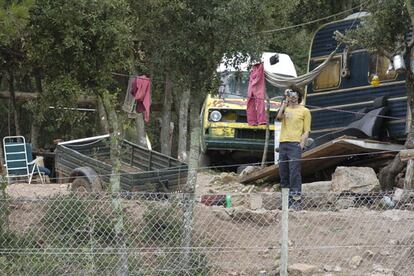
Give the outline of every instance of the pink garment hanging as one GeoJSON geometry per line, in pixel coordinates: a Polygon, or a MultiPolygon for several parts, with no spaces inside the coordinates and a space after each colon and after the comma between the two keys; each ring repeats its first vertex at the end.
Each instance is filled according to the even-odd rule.
{"type": "Polygon", "coordinates": [[[150,109],[151,103],[151,80],[147,77],[144,74],[143,76],[139,76],[135,78],[131,92],[131,94],[135,97],[136,103],[136,112],[140,113],[144,113],[144,118],[145,122],[149,122],[150,109]]]}
{"type": "Polygon", "coordinates": [[[265,94],[266,96],[265,88],[265,84],[264,67],[263,63],[254,65],[251,71],[249,79],[247,109],[247,121],[249,125],[262,125],[267,124],[268,119],[266,115],[265,104],[265,94]]]}

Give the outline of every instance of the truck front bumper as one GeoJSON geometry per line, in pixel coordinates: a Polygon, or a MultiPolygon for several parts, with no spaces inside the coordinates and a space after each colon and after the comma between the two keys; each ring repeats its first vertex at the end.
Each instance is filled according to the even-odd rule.
{"type": "MultiPolygon", "coordinates": [[[[217,150],[240,151],[259,151],[263,152],[263,149],[265,144],[264,140],[249,139],[233,138],[221,138],[206,136],[205,139],[206,150],[217,150]]],[[[274,151],[274,142],[272,137],[269,141],[268,147],[268,151],[274,151]]]]}

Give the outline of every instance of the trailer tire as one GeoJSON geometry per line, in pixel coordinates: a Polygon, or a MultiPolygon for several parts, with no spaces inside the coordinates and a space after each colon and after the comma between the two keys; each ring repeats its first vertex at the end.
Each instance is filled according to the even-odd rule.
{"type": "Polygon", "coordinates": [[[88,167],[79,167],[72,171],[70,175],[70,182],[72,183],[71,188],[72,191],[77,192],[100,192],[103,190],[102,185],[100,178],[97,174],[92,168],[88,167]]]}
{"type": "Polygon", "coordinates": [[[78,177],[72,182],[71,189],[74,192],[84,193],[85,192],[90,192],[92,191],[90,183],[83,177],[78,177]]]}

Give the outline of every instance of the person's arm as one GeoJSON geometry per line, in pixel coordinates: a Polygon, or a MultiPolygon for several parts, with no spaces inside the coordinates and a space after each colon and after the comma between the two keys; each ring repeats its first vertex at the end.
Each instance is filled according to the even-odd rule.
{"type": "Polygon", "coordinates": [[[284,117],[285,111],[287,104],[286,102],[288,101],[284,100],[283,99],[281,106],[279,110],[276,118],[278,121],[282,121],[284,117]]]}
{"type": "Polygon", "coordinates": [[[307,108],[305,111],[304,118],[304,122],[303,133],[301,137],[301,140],[300,145],[303,150],[304,148],[307,140],[309,136],[311,123],[311,117],[310,112],[307,108]]]}
{"type": "Polygon", "coordinates": [[[304,132],[301,137],[301,141],[300,143],[301,149],[304,149],[306,144],[306,142],[309,136],[309,131],[305,132],[304,132]]]}
{"type": "Polygon", "coordinates": [[[282,121],[284,117],[285,110],[287,106],[288,100],[287,94],[285,91],[284,95],[284,99],[282,101],[281,106],[276,117],[276,118],[278,121],[282,121]]]}

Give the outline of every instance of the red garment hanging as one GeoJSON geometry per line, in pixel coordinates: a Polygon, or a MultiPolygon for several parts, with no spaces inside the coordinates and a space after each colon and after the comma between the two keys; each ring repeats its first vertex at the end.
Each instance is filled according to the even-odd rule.
{"type": "Polygon", "coordinates": [[[265,104],[265,98],[266,94],[265,89],[265,84],[264,67],[263,63],[254,65],[251,71],[249,79],[248,93],[247,110],[247,121],[249,125],[263,125],[267,124],[268,119],[266,115],[265,104]]]}
{"type": "Polygon", "coordinates": [[[150,111],[151,101],[151,80],[147,77],[144,74],[143,76],[139,76],[135,78],[131,92],[131,93],[134,97],[136,101],[136,112],[140,113],[144,113],[144,118],[145,122],[149,122],[150,111]]]}

